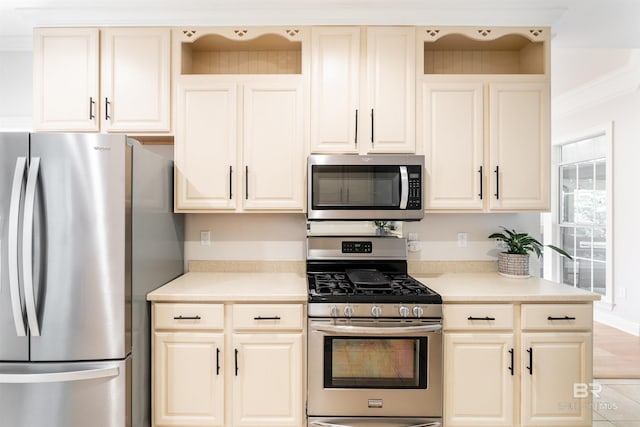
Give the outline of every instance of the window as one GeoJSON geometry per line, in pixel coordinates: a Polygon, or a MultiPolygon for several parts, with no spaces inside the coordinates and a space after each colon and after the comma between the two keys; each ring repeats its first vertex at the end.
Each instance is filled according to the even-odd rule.
{"type": "Polygon", "coordinates": [[[558,146],[556,153],[557,181],[558,185],[557,234],[556,243],[572,256],[573,261],[561,256],[559,262],[559,281],[565,284],[601,294],[605,301],[611,302],[610,244],[611,168],[610,160],[611,142],[611,133],[610,128],[566,141],[558,146]]]}

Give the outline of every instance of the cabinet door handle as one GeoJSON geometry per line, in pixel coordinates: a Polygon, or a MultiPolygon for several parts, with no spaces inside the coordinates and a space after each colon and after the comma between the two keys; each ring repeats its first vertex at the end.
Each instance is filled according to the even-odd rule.
{"type": "Polygon", "coordinates": [[[498,201],[499,199],[499,166],[496,166],[495,172],[496,180],[496,191],[495,196],[498,201]]]}
{"type": "Polygon", "coordinates": [[[220,350],[218,347],[216,350],[216,375],[219,375],[220,373],[220,365],[219,361],[220,355],[220,350]]]}
{"type": "Polygon", "coordinates": [[[556,317],[548,316],[548,318],[546,318],[550,321],[561,320],[576,320],[576,317],[565,316],[563,317],[556,317]]]}
{"type": "Polygon", "coordinates": [[[92,120],[96,117],[95,116],[94,111],[95,101],[92,96],[91,98],[90,96],[90,101],[89,119],[92,120]]]}
{"type": "Polygon", "coordinates": [[[470,316],[469,315],[468,320],[472,321],[473,320],[481,320],[492,321],[496,320],[495,317],[487,317],[489,316],[483,317],[474,317],[470,316]]]}
{"type": "Polygon", "coordinates": [[[374,141],[374,109],[371,109],[371,141],[373,147],[374,141]]]}
{"type": "Polygon", "coordinates": [[[281,318],[280,316],[276,316],[266,317],[258,316],[253,319],[257,321],[264,320],[281,320],[281,318]]]}
{"type": "Polygon", "coordinates": [[[235,372],[235,376],[239,375],[238,374],[238,353],[239,353],[238,349],[234,349],[234,354],[235,372]]]}
{"type": "Polygon", "coordinates": [[[229,199],[231,200],[233,196],[232,193],[232,180],[233,178],[232,171],[233,173],[231,164],[229,167],[229,199]]]}
{"type": "Polygon", "coordinates": [[[357,148],[358,138],[358,109],[356,109],[355,112],[355,131],[354,140],[354,144],[357,148]]]}
{"type": "Polygon", "coordinates": [[[526,368],[531,376],[533,373],[533,350],[530,346],[530,348],[526,350],[529,355],[529,366],[526,367],[526,368]]]}
{"type": "Polygon", "coordinates": [[[109,100],[105,96],[105,120],[110,120],[109,108],[111,104],[109,100]]]}
{"type": "Polygon", "coordinates": [[[245,200],[248,200],[248,177],[249,179],[248,172],[248,165],[245,165],[245,200]]]}
{"type": "Polygon", "coordinates": [[[483,168],[482,164],[479,168],[478,172],[480,177],[480,190],[478,195],[481,201],[483,198],[483,168]]]}
{"type": "Polygon", "coordinates": [[[509,369],[512,376],[514,375],[514,350],[512,347],[509,351],[510,355],[510,367],[507,369],[509,369]]]}
{"type": "Polygon", "coordinates": [[[181,315],[177,316],[174,316],[174,320],[199,320],[202,318],[198,315],[192,316],[186,316],[181,315]]]}

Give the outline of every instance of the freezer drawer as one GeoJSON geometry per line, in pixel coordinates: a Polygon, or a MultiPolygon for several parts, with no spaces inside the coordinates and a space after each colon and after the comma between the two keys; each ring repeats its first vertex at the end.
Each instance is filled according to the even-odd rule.
{"type": "Polygon", "coordinates": [[[130,376],[130,358],[122,361],[110,362],[54,363],[25,364],[21,363],[0,363],[0,414],[2,414],[2,425],[26,427],[122,427],[131,425],[131,409],[129,404],[130,376]]]}

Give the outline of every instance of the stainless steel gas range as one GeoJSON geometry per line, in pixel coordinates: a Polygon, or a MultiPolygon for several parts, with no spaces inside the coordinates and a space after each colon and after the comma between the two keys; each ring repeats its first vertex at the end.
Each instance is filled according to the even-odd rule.
{"type": "Polygon", "coordinates": [[[393,237],[355,236],[337,237],[313,236],[307,238],[308,317],[308,427],[409,427],[440,426],[442,419],[442,313],[441,296],[407,274],[407,252],[405,239],[393,237]]]}

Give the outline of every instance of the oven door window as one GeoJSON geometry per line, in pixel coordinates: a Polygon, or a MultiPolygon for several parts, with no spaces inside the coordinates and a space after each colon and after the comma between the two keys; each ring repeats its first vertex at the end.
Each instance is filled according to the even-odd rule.
{"type": "Polygon", "coordinates": [[[427,389],[427,337],[370,337],[333,336],[324,338],[324,388],[330,388],[427,389]]]}
{"type": "Polygon", "coordinates": [[[318,165],[312,167],[312,203],[313,209],[391,209],[399,207],[401,194],[400,171],[398,166],[348,166],[318,165]]]}

